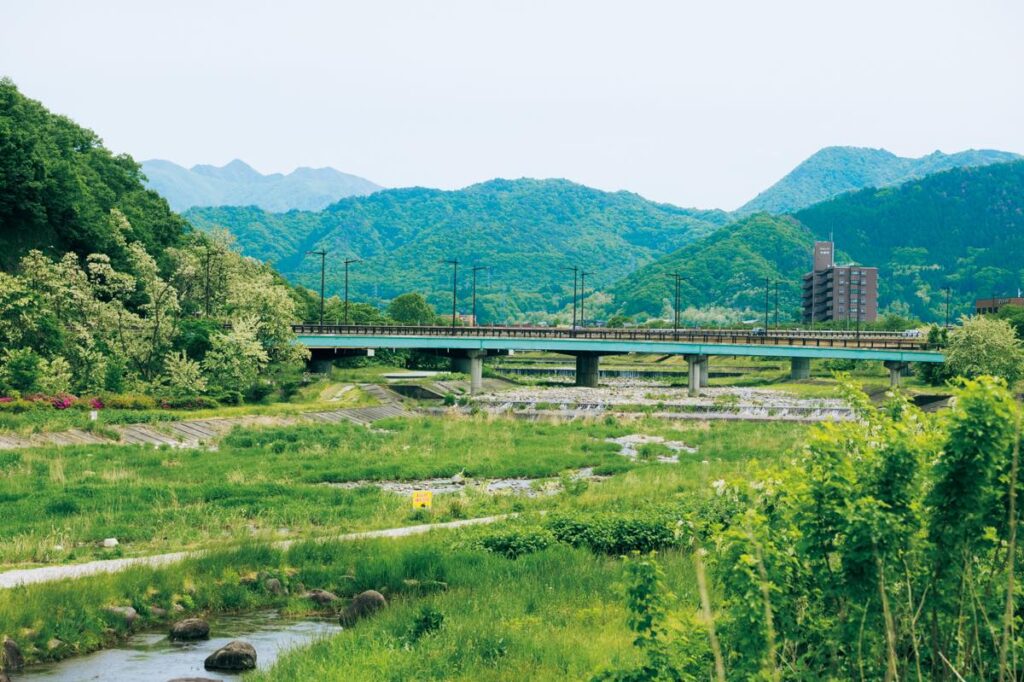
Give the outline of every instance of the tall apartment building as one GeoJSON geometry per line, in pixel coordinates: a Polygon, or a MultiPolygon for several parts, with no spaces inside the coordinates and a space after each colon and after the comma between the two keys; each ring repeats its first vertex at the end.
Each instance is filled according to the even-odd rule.
{"type": "Polygon", "coordinates": [[[814,243],[813,270],[803,276],[803,323],[808,323],[845,320],[867,322],[876,320],[878,312],[878,279],[877,268],[852,265],[836,266],[834,260],[834,244],[828,240],[814,243]]]}

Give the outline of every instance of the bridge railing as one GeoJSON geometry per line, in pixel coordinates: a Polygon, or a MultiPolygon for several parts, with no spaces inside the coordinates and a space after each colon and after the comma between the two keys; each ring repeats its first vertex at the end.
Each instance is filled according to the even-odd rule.
{"type": "Polygon", "coordinates": [[[783,330],[755,333],[749,330],[698,329],[600,328],[478,326],[342,325],[299,324],[292,327],[295,334],[312,335],[366,336],[432,336],[490,338],[579,339],[602,340],[682,342],[711,344],[718,343],[756,345],[778,345],[807,347],[924,350],[931,348],[926,339],[921,337],[908,337],[896,332],[840,332],[783,330]]]}

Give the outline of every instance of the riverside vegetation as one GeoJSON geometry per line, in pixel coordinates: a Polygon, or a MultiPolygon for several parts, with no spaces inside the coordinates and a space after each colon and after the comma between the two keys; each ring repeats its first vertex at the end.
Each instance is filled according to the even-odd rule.
{"type": "MultiPolygon", "coordinates": [[[[642,467],[619,455],[618,446],[603,439],[638,432],[686,440],[718,467],[755,457],[770,457],[792,445],[804,428],[792,425],[676,426],[649,421],[552,424],[482,417],[386,420],[373,430],[350,424],[237,429],[219,443],[216,450],[96,446],[50,447],[0,453],[0,475],[5,522],[0,534],[0,564],[48,563],[221,545],[227,540],[335,535],[344,532],[421,522],[425,519],[408,508],[408,499],[384,492],[372,484],[354,488],[330,487],[330,483],[389,480],[404,481],[461,475],[472,478],[551,478],[582,467],[592,467],[597,475],[611,475],[642,467]],[[117,537],[121,544],[113,551],[96,546],[104,537],[117,537]],[[748,439],[760,443],[754,447],[744,446],[748,439]]],[[[487,494],[470,488],[465,494],[440,497],[432,519],[447,520],[534,508],[546,501],[487,494]]],[[[688,461],[672,472],[635,473],[680,486],[700,464],[688,461]]],[[[583,499],[595,503],[608,481],[583,499]]]]}
{"type": "MultiPolygon", "coordinates": [[[[56,631],[48,604],[84,635],[61,629],[65,649],[102,645],[113,616],[102,607],[129,603],[158,623],[149,605],[199,611],[248,608],[270,604],[297,611],[315,609],[297,583],[350,595],[364,589],[381,589],[392,604],[386,611],[330,639],[287,654],[258,679],[380,679],[419,676],[453,679],[643,679],[1012,679],[1017,675],[1016,570],[1018,560],[1020,408],[1001,381],[985,378],[964,382],[950,411],[928,416],[895,395],[881,411],[851,390],[850,398],[863,420],[805,428],[750,424],[743,440],[758,446],[726,447],[702,463],[733,423],[697,442],[704,426],[691,423],[682,436],[702,449],[682,466],[647,464],[553,499],[546,516],[528,512],[505,524],[405,540],[302,544],[285,551],[253,546],[164,569],[142,569],[65,584],[39,585],[0,593],[0,612],[5,632],[32,638],[31,656],[60,655],[35,644],[56,631]],[[288,596],[269,592],[262,580],[274,576],[295,592],[288,596]]],[[[615,426],[592,422],[553,426],[597,433],[615,426]]]]}

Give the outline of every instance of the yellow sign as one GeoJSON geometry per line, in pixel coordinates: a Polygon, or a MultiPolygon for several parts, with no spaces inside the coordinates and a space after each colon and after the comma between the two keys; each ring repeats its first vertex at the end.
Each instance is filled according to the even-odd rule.
{"type": "Polygon", "coordinates": [[[425,508],[430,509],[432,505],[432,491],[414,491],[412,494],[412,506],[414,509],[425,508]]]}

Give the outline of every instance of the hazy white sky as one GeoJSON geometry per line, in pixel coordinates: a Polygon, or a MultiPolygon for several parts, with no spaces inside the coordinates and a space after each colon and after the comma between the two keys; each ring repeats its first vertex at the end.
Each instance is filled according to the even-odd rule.
{"type": "Polygon", "coordinates": [[[189,165],[243,159],[263,172],[288,171],[297,166],[333,166],[389,186],[419,185],[454,188],[495,177],[563,177],[600,188],[632,190],[650,198],[685,205],[734,209],[820,147],[837,144],[883,147],[905,156],[982,147],[1024,152],[1024,4],[1018,0],[867,0],[539,1],[247,0],[99,1],[0,0],[0,74],[10,76],[27,95],[95,130],[116,151],[189,165]]]}

